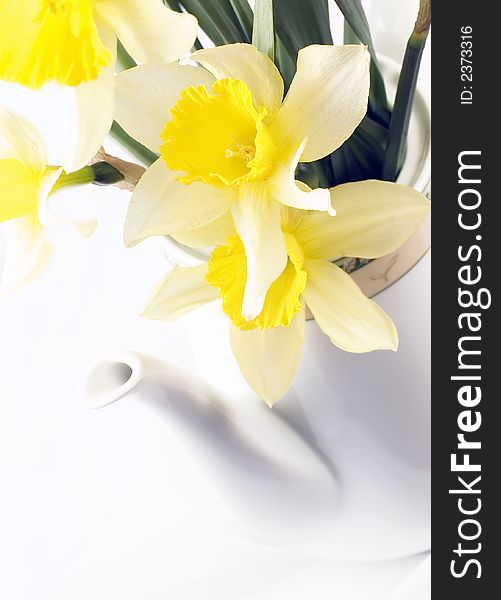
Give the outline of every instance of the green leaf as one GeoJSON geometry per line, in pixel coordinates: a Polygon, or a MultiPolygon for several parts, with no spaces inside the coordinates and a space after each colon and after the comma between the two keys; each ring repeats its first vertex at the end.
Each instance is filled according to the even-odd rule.
{"type": "Polygon", "coordinates": [[[282,41],[275,32],[275,62],[283,78],[286,91],[289,87],[296,71],[296,63],[282,41]]]}
{"type": "Polygon", "coordinates": [[[125,49],[120,40],[118,40],[117,51],[117,70],[120,72],[124,70],[127,70],[136,66],[136,63],[132,57],[128,53],[125,49]]]}
{"type": "Polygon", "coordinates": [[[290,85],[296,70],[296,63],[299,50],[311,44],[333,44],[330,28],[329,14],[327,0],[274,0],[274,20],[276,35],[275,60],[284,80],[286,91],[290,85]]]}
{"type": "Polygon", "coordinates": [[[409,125],[417,83],[420,65],[428,34],[431,21],[431,0],[421,0],[419,14],[413,31],[408,42],[399,79],[390,125],[388,137],[388,145],[384,165],[382,178],[389,181],[394,181],[397,177],[404,159],[409,125]]]}
{"type": "Polygon", "coordinates": [[[197,17],[201,28],[216,46],[238,42],[250,42],[250,38],[244,29],[242,28],[241,19],[235,11],[231,0],[182,0],[180,4],[190,13],[197,17]]]}
{"type": "Polygon", "coordinates": [[[179,2],[176,0],[163,0],[164,5],[165,5],[178,12],[182,12],[179,2]]]}
{"type": "Polygon", "coordinates": [[[249,0],[230,0],[231,5],[237,18],[241,28],[245,33],[248,39],[250,41],[252,37],[253,21],[253,13],[248,1],[249,0]]]}
{"type": "MultiPolygon", "coordinates": [[[[328,0],[274,0],[274,19],[276,35],[276,46],[275,61],[282,75],[287,90],[295,74],[297,57],[299,50],[311,44],[332,44],[333,40],[331,35],[328,5],[328,0]]],[[[333,178],[330,156],[326,158],[307,165],[300,165],[297,175],[301,180],[310,185],[319,185],[323,187],[329,187],[333,178]]]]}
{"type": "Polygon", "coordinates": [[[388,108],[385,86],[379,67],[376,53],[371,36],[369,24],[363,8],[361,0],[334,0],[344,17],[350,29],[350,35],[351,43],[357,39],[362,43],[368,46],[371,56],[371,86],[369,102],[369,108],[370,114],[384,125],[388,127],[390,114],[388,108]]]}
{"type": "Polygon", "coordinates": [[[348,45],[353,44],[358,44],[360,43],[360,39],[356,36],[349,24],[347,20],[345,18],[344,23],[344,44],[348,45]]]}
{"type": "Polygon", "coordinates": [[[252,42],[260,51],[266,54],[274,61],[274,45],[275,39],[274,32],[273,9],[273,0],[255,0],[252,42]]]}
{"type": "Polygon", "coordinates": [[[294,62],[296,61],[298,51],[306,46],[313,44],[332,44],[328,6],[327,0],[274,0],[274,20],[277,33],[294,62]]]}
{"type": "Polygon", "coordinates": [[[360,0],[334,0],[350,27],[352,31],[360,41],[368,46],[372,56],[376,63],[378,63],[371,36],[369,24],[360,0]]]}

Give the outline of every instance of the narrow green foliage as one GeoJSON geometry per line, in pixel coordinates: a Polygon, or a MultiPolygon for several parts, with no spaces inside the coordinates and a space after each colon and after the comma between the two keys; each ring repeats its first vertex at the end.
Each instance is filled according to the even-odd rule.
{"type": "Polygon", "coordinates": [[[275,56],[274,46],[275,42],[273,11],[273,0],[255,0],[254,18],[253,25],[252,43],[262,52],[266,54],[273,60],[275,56]]]}
{"type": "Polygon", "coordinates": [[[118,39],[117,52],[117,70],[122,71],[127,70],[136,66],[136,63],[132,57],[128,53],[125,49],[121,42],[118,39]]]}
{"type": "Polygon", "coordinates": [[[368,21],[363,8],[361,0],[334,0],[344,17],[349,28],[349,40],[344,43],[362,43],[368,46],[371,56],[371,86],[369,102],[369,115],[382,124],[388,127],[390,115],[388,108],[385,86],[379,67],[376,54],[371,35],[368,21]]]}
{"type": "Polygon", "coordinates": [[[238,42],[250,42],[250,38],[248,34],[242,27],[241,17],[235,12],[232,0],[182,0],[181,5],[190,13],[197,17],[200,27],[212,41],[216,46],[238,42]]]}
{"type": "Polygon", "coordinates": [[[247,40],[251,40],[252,36],[253,22],[253,13],[251,8],[247,0],[230,0],[230,3],[233,8],[234,12],[242,30],[245,34],[247,40]]]}
{"type": "Polygon", "coordinates": [[[413,31],[408,42],[399,79],[389,130],[388,145],[384,165],[382,178],[389,181],[394,181],[397,177],[404,159],[410,120],[417,83],[419,69],[431,22],[431,0],[421,0],[419,14],[413,31]]]}
{"type": "Polygon", "coordinates": [[[116,121],[114,121],[110,132],[111,136],[125,146],[129,152],[145,166],[147,167],[157,160],[158,155],[153,152],[131,137],[126,133],[116,121]]]}
{"type": "Polygon", "coordinates": [[[327,0],[273,0],[275,28],[287,51],[295,63],[299,49],[312,44],[333,44],[330,28],[330,24],[327,0]]]}

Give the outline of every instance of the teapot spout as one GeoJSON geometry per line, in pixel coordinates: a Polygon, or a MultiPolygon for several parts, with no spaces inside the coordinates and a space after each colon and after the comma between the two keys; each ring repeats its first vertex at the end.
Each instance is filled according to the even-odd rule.
{"type": "Polygon", "coordinates": [[[230,503],[241,515],[254,534],[266,541],[288,545],[297,543],[303,548],[316,538],[325,536],[326,518],[331,519],[339,499],[337,482],[332,470],[319,453],[275,412],[259,401],[244,403],[225,398],[202,382],[154,358],[132,353],[125,353],[99,363],[90,370],[84,386],[84,404],[90,408],[101,408],[123,398],[132,399],[153,409],[166,425],[184,438],[192,454],[201,461],[230,503]]]}

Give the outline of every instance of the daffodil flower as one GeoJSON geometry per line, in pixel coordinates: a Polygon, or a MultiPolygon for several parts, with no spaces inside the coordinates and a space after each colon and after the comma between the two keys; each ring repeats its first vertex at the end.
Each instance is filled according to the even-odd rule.
{"type": "Polygon", "coordinates": [[[160,63],[173,61],[189,52],[195,39],[197,26],[196,19],[190,15],[173,11],[164,6],[161,0],[3,0],[0,4],[0,80],[18,83],[33,89],[38,89],[50,82],[74,88],[78,125],[78,145],[73,156],[67,158],[66,171],[75,170],[88,162],[98,149],[109,130],[113,119],[114,71],[118,38],[133,57],[142,62],[160,63]]]}
{"type": "Polygon", "coordinates": [[[247,272],[242,311],[245,319],[251,321],[261,313],[269,286],[282,273],[288,262],[287,246],[281,231],[281,206],[334,213],[328,189],[305,190],[295,184],[295,173],[298,163],[314,161],[331,153],[349,137],[366,113],[369,87],[369,54],[364,46],[309,46],[299,52],[296,75],[284,101],[284,83],[274,63],[252,45],[232,44],[196,52],[191,57],[204,68],[175,64],[162,66],[144,65],[120,74],[117,79],[117,120],[133,137],[161,155],[142,178],[133,195],[125,224],[125,244],[132,246],[148,236],[177,234],[212,224],[217,227],[230,211],[247,258],[247,272]]]}
{"type": "Polygon", "coordinates": [[[327,213],[282,208],[282,233],[287,253],[287,264],[267,292],[262,311],[251,322],[245,318],[242,310],[247,272],[247,259],[243,242],[238,235],[231,236],[226,243],[214,250],[208,263],[188,268],[175,268],[162,279],[154,291],[143,316],[154,319],[170,320],[213,300],[222,298],[222,309],[231,320],[230,331],[231,346],[243,376],[253,390],[271,405],[286,392],[294,377],[302,351],[307,307],[324,333],[329,336],[333,344],[346,351],[360,353],[379,349],[396,350],[398,343],[397,333],[393,322],[377,304],[365,296],[350,276],[331,262],[333,258],[348,256],[373,259],[391,253],[403,244],[417,229],[429,210],[429,202],[425,197],[411,188],[387,182],[368,181],[342,185],[329,190],[338,215],[332,219],[327,213]]]}
{"type": "Polygon", "coordinates": [[[11,293],[32,280],[42,271],[50,256],[52,247],[46,233],[46,225],[62,224],[71,226],[83,237],[87,237],[93,233],[97,224],[95,220],[71,220],[58,216],[46,205],[48,196],[62,172],[61,168],[47,165],[46,146],[35,129],[26,120],[0,106],[0,236],[4,238],[0,271],[0,296],[11,293]]]}
{"type": "Polygon", "coordinates": [[[39,213],[52,187],[60,174],[60,169],[47,166],[45,145],[30,124],[4,108],[0,107],[0,222],[3,226],[6,243],[6,251],[2,272],[0,291],[5,293],[31,279],[43,266],[50,252],[50,246],[47,240],[39,217],[39,213]]]}

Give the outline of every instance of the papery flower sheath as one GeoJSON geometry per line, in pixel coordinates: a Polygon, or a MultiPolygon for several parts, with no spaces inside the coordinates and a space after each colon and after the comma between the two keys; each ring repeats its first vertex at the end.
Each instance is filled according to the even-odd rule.
{"type": "Polygon", "coordinates": [[[262,311],[252,320],[246,320],[242,311],[247,270],[247,259],[243,242],[237,234],[230,236],[225,244],[217,247],[213,252],[208,263],[193,267],[176,267],[160,281],[153,293],[144,314],[149,319],[170,320],[213,300],[222,298],[222,310],[231,319],[230,332],[231,346],[241,371],[249,386],[270,405],[285,394],[295,375],[303,347],[306,307],[310,310],[318,325],[337,347],[350,352],[361,353],[379,349],[396,350],[398,343],[397,333],[393,322],[377,304],[365,296],[349,275],[332,263],[332,259],[346,256],[372,259],[391,253],[403,244],[417,229],[429,211],[429,202],[424,196],[411,188],[389,182],[366,181],[341,185],[331,189],[330,194],[338,215],[332,219],[326,212],[305,211],[283,206],[281,210],[281,228],[287,255],[286,266],[267,291],[262,311]]]}
{"type": "Polygon", "coordinates": [[[78,145],[64,167],[69,171],[81,167],[96,153],[113,121],[114,71],[118,38],[133,57],[142,62],[160,63],[174,61],[189,52],[195,40],[197,27],[196,19],[190,15],[173,11],[164,6],[161,0],[3,0],[0,4],[0,80],[16,83],[37,90],[47,83],[54,82],[74,89],[79,130],[78,145]]]}
{"type": "Polygon", "coordinates": [[[4,227],[7,240],[6,256],[2,270],[0,292],[4,293],[24,283],[35,275],[43,265],[50,251],[39,216],[40,211],[47,196],[60,173],[60,169],[49,167],[46,160],[46,152],[44,144],[30,124],[4,108],[0,107],[0,223],[4,227]]]}
{"type": "Polygon", "coordinates": [[[281,231],[281,207],[285,205],[298,209],[317,210],[334,215],[328,189],[305,190],[294,183],[297,163],[314,161],[333,152],[351,135],[366,113],[369,87],[369,55],[365,46],[310,46],[300,51],[295,76],[285,100],[283,80],[273,62],[252,45],[232,44],[193,53],[192,58],[203,68],[187,65],[144,65],[120,74],[117,79],[117,120],[128,133],[161,156],[141,179],[133,195],[125,224],[125,242],[130,247],[148,236],[177,234],[212,225],[217,229],[230,212],[247,258],[247,274],[242,309],[245,320],[251,321],[261,313],[268,288],[283,271],[288,261],[287,246],[281,231]]]}

